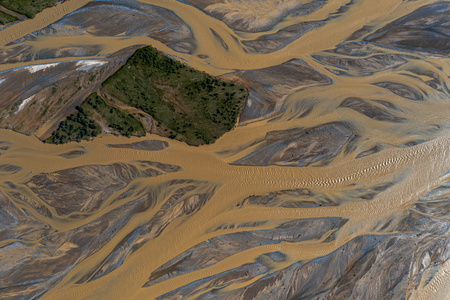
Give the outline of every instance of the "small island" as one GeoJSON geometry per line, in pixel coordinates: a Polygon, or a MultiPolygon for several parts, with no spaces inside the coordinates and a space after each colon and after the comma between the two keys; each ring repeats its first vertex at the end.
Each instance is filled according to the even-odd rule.
{"type": "Polygon", "coordinates": [[[224,81],[192,68],[160,52],[151,46],[148,46],[137,50],[119,70],[105,81],[98,93],[91,94],[77,110],[64,121],[60,123],[59,128],[45,142],[60,144],[71,141],[78,141],[95,137],[106,127],[110,128],[113,132],[126,136],[141,136],[146,134],[142,122],[147,114],[156,121],[164,136],[182,141],[195,146],[212,143],[222,135],[233,128],[236,123],[240,112],[248,96],[246,89],[236,83],[224,81]],[[132,108],[138,112],[133,114],[123,111],[123,107],[132,108]]]}

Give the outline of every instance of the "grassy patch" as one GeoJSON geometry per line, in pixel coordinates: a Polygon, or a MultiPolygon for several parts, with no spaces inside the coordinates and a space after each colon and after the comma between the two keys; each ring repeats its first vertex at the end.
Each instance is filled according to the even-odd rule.
{"type": "Polygon", "coordinates": [[[45,142],[55,144],[61,144],[74,141],[88,140],[98,135],[102,130],[98,123],[94,119],[99,117],[106,122],[106,126],[110,127],[117,131],[121,134],[127,136],[135,135],[140,136],[145,135],[145,130],[141,122],[132,116],[116,108],[109,106],[98,94],[93,93],[84,101],[82,105],[77,107],[77,112],[68,116],[66,120],[61,122],[58,128],[45,142]]]}
{"type": "Polygon", "coordinates": [[[122,68],[104,82],[103,87],[109,95],[129,105],[148,113],[164,127],[170,130],[170,138],[185,140],[188,144],[197,145],[212,143],[219,137],[233,128],[247,96],[246,90],[234,83],[222,81],[209,75],[204,72],[198,71],[166,56],[152,47],[148,46],[137,50],[122,68]]]}
{"type": "Polygon", "coordinates": [[[62,0],[0,0],[0,5],[4,6],[4,7],[21,14],[26,16],[29,18],[34,18],[36,14],[46,8],[50,7],[62,0]]]}
{"type": "Polygon", "coordinates": [[[144,136],[146,133],[145,129],[142,123],[132,115],[118,109],[114,107],[108,105],[97,93],[92,93],[86,100],[81,107],[91,113],[94,111],[100,115],[102,119],[106,121],[106,125],[120,133],[121,135],[128,136],[144,136]]]}
{"type": "Polygon", "coordinates": [[[5,24],[18,20],[19,19],[15,17],[5,13],[1,11],[0,12],[0,24],[4,25],[5,24]]]}

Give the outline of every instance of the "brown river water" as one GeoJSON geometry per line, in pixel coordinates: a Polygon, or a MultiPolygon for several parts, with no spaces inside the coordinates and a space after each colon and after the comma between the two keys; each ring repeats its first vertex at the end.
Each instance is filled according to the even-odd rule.
{"type": "MultiPolygon", "coordinates": [[[[94,29],[72,34],[36,35],[34,31],[47,27],[92,1],[70,0],[39,13],[35,19],[23,21],[0,30],[0,49],[15,49],[14,41],[31,34],[36,37],[19,41],[37,53],[46,49],[98,46],[99,53],[25,59],[0,64],[0,72],[33,65],[88,59],[103,59],[127,47],[149,44],[199,70],[243,82],[250,88],[250,98],[239,123],[214,144],[194,147],[149,133],[145,138],[118,137],[106,134],[91,141],[61,145],[44,144],[36,137],[0,128],[0,199],[8,218],[0,235],[0,297],[7,299],[155,299],[379,299],[450,299],[450,193],[449,189],[450,149],[450,59],[447,51],[398,41],[421,38],[436,16],[448,14],[450,10],[436,12],[437,1],[366,0],[344,1],[232,0],[223,2],[205,1],[142,0],[129,2],[159,7],[174,13],[190,30],[195,46],[191,51],[179,51],[166,42],[146,35],[94,34],[94,29]],[[319,24],[269,52],[264,43],[283,39],[280,31],[300,24],[319,24]],[[274,102],[265,108],[264,95],[251,92],[262,87],[268,90],[274,102]],[[307,68],[321,75],[321,81],[300,78],[307,68]],[[435,12],[425,17],[405,18],[426,7],[435,12]],[[140,147],[145,140],[153,147],[140,147]]],[[[51,126],[45,123],[35,134],[39,136],[51,126]]],[[[0,73],[0,80],[14,73],[0,73]]]]}

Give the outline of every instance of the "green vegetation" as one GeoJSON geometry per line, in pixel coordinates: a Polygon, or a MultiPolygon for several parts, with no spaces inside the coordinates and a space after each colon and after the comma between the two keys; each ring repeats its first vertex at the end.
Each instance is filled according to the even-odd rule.
{"type": "MultiPolygon", "coordinates": [[[[167,133],[168,138],[175,138],[186,142],[191,145],[199,145],[213,142],[223,134],[233,128],[247,95],[246,90],[234,83],[222,81],[207,74],[196,70],[166,56],[151,47],[145,47],[136,51],[122,68],[103,83],[103,90],[109,96],[151,115],[167,133]]],[[[100,125],[109,127],[124,136],[143,136],[146,132],[142,123],[132,115],[109,105],[98,93],[93,93],[78,107],[76,112],[60,123],[59,128],[45,141],[57,144],[91,138],[97,136],[101,131],[100,125]]],[[[55,84],[52,88],[52,95],[57,92],[58,88],[55,84]]],[[[144,117],[143,112],[135,114],[144,117]]]]}
{"type": "Polygon", "coordinates": [[[127,136],[144,136],[146,133],[145,129],[142,123],[132,115],[125,112],[114,107],[108,105],[97,93],[92,93],[82,105],[81,107],[90,112],[95,111],[106,121],[106,125],[120,133],[122,135],[127,136]]]}
{"type": "Polygon", "coordinates": [[[5,13],[1,11],[0,12],[0,24],[4,25],[5,24],[18,20],[19,19],[15,17],[5,13]]]}
{"type": "Polygon", "coordinates": [[[30,18],[34,18],[36,14],[46,8],[50,7],[62,0],[0,0],[0,5],[11,10],[24,15],[30,18]]]}
{"type": "Polygon", "coordinates": [[[107,124],[107,125],[123,135],[128,136],[134,135],[141,136],[145,135],[145,130],[141,122],[132,116],[114,107],[110,106],[97,94],[93,93],[84,101],[82,105],[75,108],[78,111],[68,116],[66,120],[61,122],[58,128],[45,142],[56,144],[60,144],[72,141],[79,141],[89,139],[94,137],[101,133],[101,128],[94,119],[97,116],[101,117],[107,124]]]}
{"type": "Polygon", "coordinates": [[[192,145],[199,145],[213,142],[223,134],[233,128],[247,95],[246,89],[235,84],[223,81],[210,76],[204,72],[200,72],[166,56],[149,46],[139,49],[127,62],[123,67],[103,83],[103,87],[109,95],[129,105],[137,108],[149,114],[165,128],[169,129],[169,137],[183,140],[192,145]]]}
{"type": "Polygon", "coordinates": [[[95,121],[91,119],[87,111],[81,107],[77,107],[77,112],[74,113],[68,116],[66,120],[61,122],[58,128],[45,142],[56,144],[61,144],[72,141],[80,141],[83,139],[88,139],[97,136],[101,132],[101,128],[95,121]]]}

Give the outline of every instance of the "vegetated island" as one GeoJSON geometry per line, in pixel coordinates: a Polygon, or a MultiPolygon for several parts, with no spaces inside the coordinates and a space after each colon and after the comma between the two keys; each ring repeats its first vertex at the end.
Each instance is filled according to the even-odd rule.
{"type": "Polygon", "coordinates": [[[29,18],[34,18],[36,14],[40,12],[46,8],[50,7],[58,3],[64,1],[58,0],[0,0],[0,5],[10,10],[18,13],[24,15],[29,18]]]}
{"type": "Polygon", "coordinates": [[[108,128],[115,133],[127,136],[145,136],[145,130],[142,120],[149,116],[155,120],[159,129],[158,133],[173,139],[184,141],[190,145],[199,145],[212,143],[223,134],[233,128],[248,95],[244,87],[232,82],[227,82],[211,76],[204,72],[193,69],[178,61],[168,57],[151,46],[147,46],[136,51],[120,69],[103,83],[99,93],[93,93],[78,107],[76,112],[59,124],[59,128],[45,142],[58,144],[92,138],[108,128]],[[127,108],[135,110],[133,114],[126,112],[127,108]]]}

